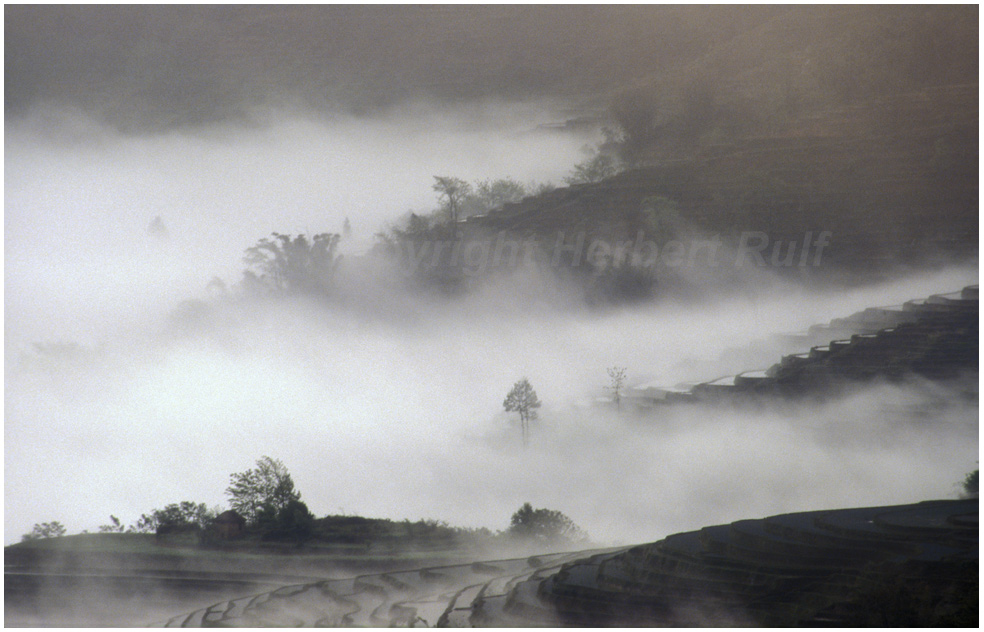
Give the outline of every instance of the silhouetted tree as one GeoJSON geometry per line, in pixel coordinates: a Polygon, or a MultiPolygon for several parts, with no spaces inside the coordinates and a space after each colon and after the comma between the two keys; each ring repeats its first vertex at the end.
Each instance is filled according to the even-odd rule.
{"type": "Polygon", "coordinates": [[[37,524],[35,524],[31,532],[22,536],[22,541],[28,541],[40,539],[59,537],[64,536],[66,532],[66,528],[58,521],[54,521],[37,524]]]}
{"type": "Polygon", "coordinates": [[[300,493],[295,489],[293,480],[287,469],[281,461],[265,456],[258,460],[254,469],[230,475],[230,486],[225,490],[230,499],[230,506],[251,523],[256,523],[262,509],[269,504],[277,513],[292,501],[300,500],[300,493]]]}
{"type": "Polygon", "coordinates": [[[612,391],[613,399],[618,410],[620,409],[621,394],[625,379],[625,367],[615,367],[607,368],[608,375],[612,383],[607,388],[612,391]]]}
{"type": "Polygon", "coordinates": [[[533,540],[545,543],[550,542],[574,542],[587,540],[587,536],[571,519],[559,511],[546,509],[535,509],[527,502],[511,516],[511,523],[507,533],[513,537],[533,540]]]}
{"type": "Polygon", "coordinates": [[[575,166],[571,175],[563,178],[564,182],[571,185],[594,183],[615,175],[620,172],[622,168],[616,156],[607,153],[599,153],[588,160],[575,166]]]}
{"type": "Polygon", "coordinates": [[[542,406],[528,379],[524,377],[520,381],[516,382],[503,403],[506,412],[518,412],[521,420],[521,428],[524,446],[528,445],[530,422],[537,418],[536,408],[542,406]]]}
{"type": "Polygon", "coordinates": [[[448,215],[452,229],[456,226],[463,201],[471,193],[471,185],[459,178],[434,176],[435,184],[431,187],[438,193],[438,197],[443,209],[448,215]]]}
{"type": "Polygon", "coordinates": [[[300,544],[311,537],[314,527],[315,518],[305,503],[294,498],[278,511],[278,530],[280,537],[300,544]]]}
{"type": "Polygon", "coordinates": [[[336,252],[340,237],[336,234],[325,233],[314,235],[310,241],[305,235],[291,236],[272,232],[273,239],[265,238],[245,251],[244,262],[251,267],[255,268],[259,275],[253,274],[254,278],[281,292],[325,292],[328,288],[331,277],[340,259],[336,252]]]}
{"type": "Polygon", "coordinates": [[[468,196],[465,205],[471,213],[484,213],[500,207],[507,203],[517,202],[530,194],[524,185],[508,178],[494,180],[487,179],[477,183],[474,189],[474,194],[468,196]]]}
{"type": "Polygon", "coordinates": [[[963,492],[961,497],[968,498],[977,498],[979,494],[979,469],[967,474],[962,484],[963,492]]]}
{"type": "Polygon", "coordinates": [[[193,527],[200,529],[206,529],[219,512],[217,508],[210,508],[204,503],[196,503],[189,501],[183,501],[179,503],[172,503],[160,509],[154,509],[148,514],[143,514],[128,530],[129,532],[144,533],[153,533],[164,527],[170,528],[193,527]]]}
{"type": "Polygon", "coordinates": [[[110,515],[111,523],[107,525],[102,525],[98,528],[100,533],[121,533],[125,531],[125,528],[119,519],[114,515],[110,515]]]}

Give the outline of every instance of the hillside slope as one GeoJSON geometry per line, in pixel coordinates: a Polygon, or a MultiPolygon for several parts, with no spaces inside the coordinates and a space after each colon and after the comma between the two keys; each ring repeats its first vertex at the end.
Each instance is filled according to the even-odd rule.
{"type": "Polygon", "coordinates": [[[287,586],[271,592],[225,602],[160,623],[165,627],[260,626],[385,626],[492,627],[638,625],[703,626],[822,626],[974,625],[977,619],[978,502],[974,500],[934,501],[910,505],[805,512],[742,521],[669,536],[657,542],[633,547],[441,567],[287,586]]]}
{"type": "Polygon", "coordinates": [[[570,186],[508,205],[483,217],[470,218],[469,225],[491,232],[503,231],[552,243],[559,231],[587,231],[588,239],[633,240],[640,231],[660,244],[673,239],[685,241],[719,236],[726,245],[737,249],[744,233],[761,232],[769,238],[763,259],[770,262],[776,242],[782,244],[771,269],[815,276],[846,273],[868,279],[905,267],[934,265],[976,259],[978,245],[977,84],[945,86],[879,98],[802,117],[797,125],[773,134],[735,137],[726,142],[694,144],[684,151],[662,151],[657,143],[643,163],[599,182],[570,186]],[[797,255],[786,262],[789,242],[802,242],[807,232],[815,238],[826,230],[831,243],[819,265],[803,266],[797,255]],[[668,228],[654,225],[653,211],[661,204],[672,225],[668,228]]]}

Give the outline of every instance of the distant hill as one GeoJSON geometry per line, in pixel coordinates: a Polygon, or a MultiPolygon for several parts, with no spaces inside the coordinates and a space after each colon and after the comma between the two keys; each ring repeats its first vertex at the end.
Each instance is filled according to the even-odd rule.
{"type": "Polygon", "coordinates": [[[619,174],[601,181],[562,188],[504,207],[468,223],[487,231],[534,235],[550,244],[559,232],[587,231],[589,239],[634,240],[641,229],[649,239],[658,239],[660,230],[653,224],[654,198],[671,214],[674,226],[662,236],[685,241],[718,237],[734,252],[745,233],[762,232],[769,240],[762,257],[768,260],[778,242],[780,266],[770,266],[774,271],[818,278],[848,275],[871,279],[906,268],[975,261],[978,253],[978,83],[948,85],[868,98],[856,103],[807,112],[771,132],[712,134],[686,143],[653,141],[644,147],[622,144],[609,148],[618,154],[630,150],[635,163],[619,174]],[[826,230],[831,241],[819,266],[803,266],[797,252],[785,270],[781,262],[791,242],[802,243],[808,233],[814,239],[826,230]]]}

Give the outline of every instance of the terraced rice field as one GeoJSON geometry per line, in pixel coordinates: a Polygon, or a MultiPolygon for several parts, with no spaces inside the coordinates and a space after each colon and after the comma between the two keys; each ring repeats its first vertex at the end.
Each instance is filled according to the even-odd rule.
{"type": "Polygon", "coordinates": [[[224,602],[159,623],[165,627],[258,626],[493,627],[631,625],[766,625],[770,626],[887,624],[870,618],[886,587],[900,595],[915,589],[921,599],[930,599],[929,609],[893,612],[909,624],[969,621],[968,598],[977,596],[978,538],[978,500],[932,501],[909,505],[795,513],[705,528],[636,547],[585,551],[369,575],[286,586],[273,591],[224,602]]]}

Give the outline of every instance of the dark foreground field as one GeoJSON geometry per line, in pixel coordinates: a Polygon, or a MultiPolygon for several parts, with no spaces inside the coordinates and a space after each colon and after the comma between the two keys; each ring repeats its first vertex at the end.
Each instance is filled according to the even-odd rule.
{"type": "Polygon", "coordinates": [[[282,554],[158,547],[150,535],[78,535],[37,546],[16,545],[5,550],[5,623],[12,626],[129,626],[150,624],[171,627],[421,626],[493,627],[648,625],[695,626],[973,626],[978,618],[978,500],[974,498],[903,505],[794,513],[713,526],[632,547],[504,558],[470,558],[437,552],[347,559],[340,551],[282,554]]]}
{"type": "Polygon", "coordinates": [[[373,553],[342,546],[303,550],[261,548],[248,545],[228,550],[213,550],[157,543],[153,534],[89,534],[18,544],[4,549],[5,622],[7,626],[142,626],[232,598],[268,591],[284,585],[412,567],[440,565],[461,560],[463,553],[435,552],[373,553]]]}

